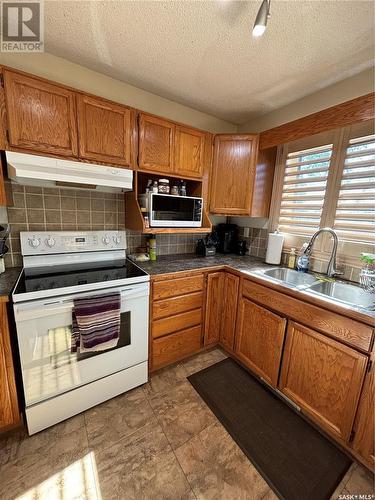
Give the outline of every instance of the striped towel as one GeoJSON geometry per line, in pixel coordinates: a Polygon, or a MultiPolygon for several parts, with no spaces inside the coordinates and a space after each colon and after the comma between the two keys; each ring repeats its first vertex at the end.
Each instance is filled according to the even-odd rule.
{"type": "Polygon", "coordinates": [[[87,352],[100,351],[116,347],[119,339],[120,331],[120,320],[121,298],[120,292],[110,293],[111,294],[74,299],[74,307],[72,315],[72,333],[71,352],[87,352]]]}

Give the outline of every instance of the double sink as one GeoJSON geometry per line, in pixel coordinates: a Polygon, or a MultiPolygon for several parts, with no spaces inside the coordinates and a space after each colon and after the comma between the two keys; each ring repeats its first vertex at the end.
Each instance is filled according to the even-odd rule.
{"type": "Polygon", "coordinates": [[[375,309],[375,295],[369,293],[358,286],[340,281],[335,281],[331,278],[327,278],[316,276],[312,274],[302,273],[292,269],[280,267],[258,272],[263,276],[305,292],[328,299],[357,308],[364,309],[370,311],[375,309]]]}

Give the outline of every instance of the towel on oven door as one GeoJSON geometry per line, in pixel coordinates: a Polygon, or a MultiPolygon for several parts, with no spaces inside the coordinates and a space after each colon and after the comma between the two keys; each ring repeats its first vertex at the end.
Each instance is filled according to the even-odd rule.
{"type": "Polygon", "coordinates": [[[119,340],[120,332],[120,322],[121,296],[120,292],[116,292],[98,296],[93,296],[74,299],[74,306],[72,314],[72,333],[71,352],[88,352],[101,351],[116,347],[119,340]]]}

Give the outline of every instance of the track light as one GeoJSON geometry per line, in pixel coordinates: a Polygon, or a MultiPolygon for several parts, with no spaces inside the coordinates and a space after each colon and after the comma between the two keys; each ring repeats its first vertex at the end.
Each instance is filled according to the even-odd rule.
{"type": "Polygon", "coordinates": [[[254,25],[252,33],[253,37],[259,37],[264,34],[264,33],[266,29],[268,19],[270,16],[270,1],[272,0],[263,0],[263,1],[258,12],[254,25]]]}

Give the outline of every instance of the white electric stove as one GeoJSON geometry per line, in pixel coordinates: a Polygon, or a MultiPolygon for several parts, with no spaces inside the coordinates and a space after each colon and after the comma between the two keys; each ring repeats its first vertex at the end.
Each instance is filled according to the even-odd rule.
{"type": "Polygon", "coordinates": [[[148,377],[148,336],[149,276],[126,258],[126,233],[121,231],[55,232],[21,233],[21,249],[25,266],[13,291],[14,312],[16,324],[25,399],[25,411],[29,433],[32,434],[146,382],[148,377]],[[70,353],[73,300],[77,297],[96,296],[114,291],[121,292],[121,330],[119,342],[115,348],[91,353],[70,353]]]}

